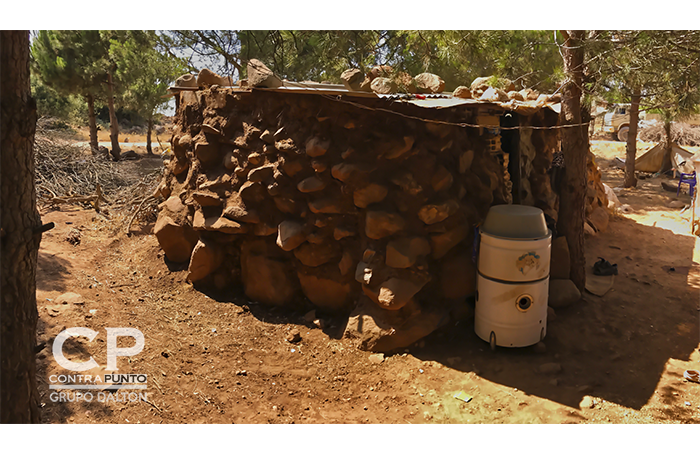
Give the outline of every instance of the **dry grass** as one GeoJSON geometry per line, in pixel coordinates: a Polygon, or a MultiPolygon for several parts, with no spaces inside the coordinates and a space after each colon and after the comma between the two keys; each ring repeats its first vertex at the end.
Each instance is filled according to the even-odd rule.
{"type": "Polygon", "coordinates": [[[59,204],[71,203],[93,208],[112,220],[114,228],[122,228],[139,208],[135,220],[146,223],[155,221],[157,214],[157,199],[148,199],[161,180],[163,168],[160,159],[145,159],[143,164],[132,161],[113,162],[101,156],[93,156],[83,148],[75,146],[61,137],[45,131],[38,131],[35,141],[36,187],[39,208],[50,208],[59,204]],[[96,205],[98,186],[104,200],[96,205]]]}
{"type": "MultiPolygon", "coordinates": [[[[673,123],[671,127],[671,134],[672,142],[674,142],[681,146],[700,146],[700,126],[694,126],[684,123],[673,123]]],[[[639,130],[638,139],[649,142],[661,142],[665,137],[664,125],[662,123],[639,130]]]]}

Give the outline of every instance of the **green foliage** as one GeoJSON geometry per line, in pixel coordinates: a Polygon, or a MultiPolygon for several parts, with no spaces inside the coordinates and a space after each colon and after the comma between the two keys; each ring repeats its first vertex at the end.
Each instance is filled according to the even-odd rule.
{"type": "Polygon", "coordinates": [[[101,92],[105,76],[104,69],[108,48],[106,44],[101,38],[99,31],[51,31],[41,30],[34,40],[31,51],[32,55],[32,70],[41,80],[44,84],[63,94],[84,95],[91,94],[95,95],[101,92]]]}
{"type": "Polygon", "coordinates": [[[587,44],[587,50],[589,71],[596,83],[589,88],[590,92],[612,102],[629,103],[633,90],[639,90],[642,96],[640,109],[661,113],[668,121],[696,112],[700,99],[698,87],[700,78],[700,31],[691,31],[635,30],[631,31],[618,30],[612,31],[595,32],[587,44]]]}
{"type": "Polygon", "coordinates": [[[358,68],[365,72],[375,65],[385,63],[382,53],[388,40],[392,40],[393,32],[379,31],[271,31],[259,30],[257,31],[240,31],[241,55],[245,61],[254,58],[260,59],[276,73],[284,78],[300,81],[304,80],[340,82],[340,73],[349,68],[358,68]]]}
{"type": "Polygon", "coordinates": [[[78,126],[86,124],[87,110],[86,102],[80,96],[74,95],[63,95],[52,88],[44,84],[33,72],[31,75],[31,89],[33,98],[36,100],[38,113],[39,117],[46,116],[50,116],[58,118],[68,123],[78,126]]]}
{"type": "Polygon", "coordinates": [[[461,85],[469,86],[476,77],[493,76],[499,78],[507,78],[515,82],[517,90],[528,87],[544,91],[554,91],[563,78],[562,61],[550,33],[546,31],[501,30],[497,31],[469,30],[463,31],[439,30],[437,31],[396,31],[394,39],[387,42],[387,46],[395,47],[387,54],[394,55],[388,62],[413,75],[423,72],[430,72],[440,75],[446,83],[446,90],[452,90],[461,85]]]}
{"type": "Polygon", "coordinates": [[[214,58],[219,55],[226,64],[218,67],[220,73],[228,75],[235,69],[240,77],[245,77],[245,63],[254,57],[262,61],[279,76],[295,81],[306,80],[340,82],[339,76],[345,69],[356,68],[366,72],[375,65],[388,64],[413,76],[423,72],[432,72],[441,76],[446,81],[446,90],[452,90],[460,85],[470,85],[474,78],[482,76],[495,76],[508,78],[516,82],[518,88],[530,87],[545,91],[554,91],[563,79],[562,62],[550,31],[486,31],[470,30],[466,31],[356,30],[316,31],[264,30],[242,31],[196,30],[192,31],[173,31],[161,34],[161,39],[168,47],[197,57],[214,58]]]}
{"type": "MultiPolygon", "coordinates": [[[[169,98],[165,98],[167,87],[180,75],[187,71],[185,64],[179,58],[174,58],[158,50],[158,41],[156,33],[152,31],[103,30],[99,31],[41,31],[36,35],[32,47],[32,61],[33,89],[38,102],[40,113],[50,114],[72,122],[86,123],[87,107],[83,98],[89,94],[106,103],[108,92],[107,87],[108,73],[112,73],[114,84],[114,93],[121,112],[132,111],[147,121],[153,119],[158,107],[168,102],[169,98]],[[83,120],[77,121],[80,116],[83,120]]],[[[100,110],[100,102],[96,100],[96,111],[100,110]]],[[[118,116],[124,118],[125,113],[118,116]]]]}
{"type": "Polygon", "coordinates": [[[175,79],[187,71],[186,65],[181,59],[171,57],[161,52],[156,49],[157,39],[155,32],[147,31],[128,31],[124,39],[111,39],[109,53],[111,60],[115,62],[115,74],[122,86],[120,96],[123,106],[136,112],[146,120],[153,119],[158,108],[168,102],[167,89],[175,79]]]}

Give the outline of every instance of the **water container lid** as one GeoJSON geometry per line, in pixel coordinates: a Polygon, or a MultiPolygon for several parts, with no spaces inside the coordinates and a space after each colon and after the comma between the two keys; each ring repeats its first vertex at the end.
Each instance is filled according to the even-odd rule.
{"type": "Polygon", "coordinates": [[[498,205],[491,207],[480,229],[486,233],[498,237],[520,239],[537,239],[545,237],[549,234],[543,211],[537,207],[518,205],[498,205]]]}

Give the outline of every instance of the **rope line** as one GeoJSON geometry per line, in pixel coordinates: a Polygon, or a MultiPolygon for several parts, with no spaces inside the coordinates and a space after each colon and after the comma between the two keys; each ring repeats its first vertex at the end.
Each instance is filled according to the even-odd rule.
{"type": "Polygon", "coordinates": [[[405,118],[419,121],[458,127],[485,128],[489,129],[510,130],[550,130],[589,126],[594,122],[594,119],[588,122],[584,122],[575,124],[571,124],[551,126],[514,126],[510,127],[482,125],[467,123],[457,123],[418,117],[408,115],[388,109],[371,107],[350,101],[345,100],[340,98],[341,94],[335,97],[327,95],[321,95],[326,99],[351,105],[363,109],[373,111],[379,111],[394,114],[405,118]]]}

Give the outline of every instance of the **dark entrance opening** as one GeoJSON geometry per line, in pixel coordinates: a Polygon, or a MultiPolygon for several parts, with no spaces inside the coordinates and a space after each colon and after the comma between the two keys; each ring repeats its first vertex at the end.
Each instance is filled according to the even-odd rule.
{"type": "Polygon", "coordinates": [[[513,204],[521,204],[521,176],[520,149],[519,145],[520,141],[519,129],[502,129],[505,128],[517,128],[520,124],[519,117],[511,113],[507,113],[500,117],[501,135],[501,148],[503,152],[509,156],[508,169],[512,186],[511,191],[513,204]]]}

